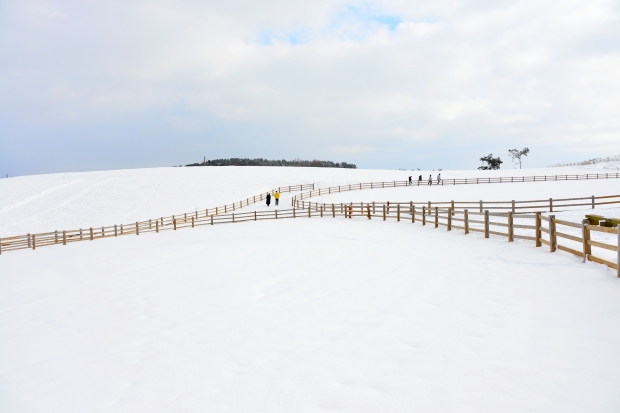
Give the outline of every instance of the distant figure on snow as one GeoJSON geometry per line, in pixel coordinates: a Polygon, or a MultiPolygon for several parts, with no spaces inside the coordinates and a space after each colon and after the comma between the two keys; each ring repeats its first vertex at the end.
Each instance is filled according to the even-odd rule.
{"type": "Polygon", "coordinates": [[[418,180],[419,184],[418,185],[422,182],[422,175],[420,175],[418,180]]]}
{"type": "Polygon", "coordinates": [[[278,206],[279,204],[280,193],[277,190],[274,195],[275,201],[275,205],[278,206]]]}
{"type": "Polygon", "coordinates": [[[412,183],[412,176],[409,176],[408,181],[408,183],[411,187],[412,183]]]}
{"type": "Polygon", "coordinates": [[[440,184],[441,178],[441,174],[438,174],[437,179],[437,184],[440,184]]]}
{"type": "Polygon", "coordinates": [[[266,198],[266,202],[267,206],[270,206],[271,200],[271,194],[269,193],[267,193],[266,198]]]}
{"type": "Polygon", "coordinates": [[[432,185],[432,175],[433,174],[429,175],[429,178],[428,185],[432,185]]]}

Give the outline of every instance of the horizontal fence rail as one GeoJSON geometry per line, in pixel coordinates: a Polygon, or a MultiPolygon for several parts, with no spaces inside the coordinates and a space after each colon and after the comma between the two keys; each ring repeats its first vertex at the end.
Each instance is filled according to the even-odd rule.
{"type": "Polygon", "coordinates": [[[303,192],[292,199],[293,205],[297,200],[301,200],[317,196],[321,196],[350,191],[368,189],[375,189],[414,186],[423,186],[427,185],[436,186],[471,184],[513,183],[538,182],[565,181],[603,179],[613,179],[620,178],[620,173],[598,173],[594,174],[570,175],[568,174],[558,175],[529,176],[482,178],[461,178],[433,180],[414,180],[410,183],[409,181],[392,181],[360,183],[337,186],[325,188],[313,189],[307,192],[303,192]]]}
{"type": "MultiPolygon", "coordinates": [[[[354,203],[353,202],[336,204],[341,209],[347,206],[369,206],[374,210],[385,205],[388,209],[397,207],[397,205],[405,206],[414,205],[417,207],[426,206],[428,210],[436,206],[442,208],[450,208],[455,211],[460,210],[477,210],[482,213],[485,209],[497,211],[509,211],[516,214],[522,213],[541,212],[556,212],[572,208],[583,207],[594,209],[598,206],[607,206],[615,204],[620,204],[620,195],[598,196],[593,195],[588,197],[572,198],[552,198],[539,200],[517,201],[513,200],[509,201],[485,201],[481,200],[477,201],[417,201],[395,202],[374,202],[366,203],[362,202],[354,203]]],[[[332,204],[324,203],[299,200],[294,200],[293,206],[298,209],[305,209],[309,207],[316,210],[332,204]]]]}

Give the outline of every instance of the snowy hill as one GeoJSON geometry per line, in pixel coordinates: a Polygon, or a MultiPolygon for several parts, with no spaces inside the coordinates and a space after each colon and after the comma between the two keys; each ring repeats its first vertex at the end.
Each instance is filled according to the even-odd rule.
{"type": "MultiPolygon", "coordinates": [[[[401,180],[422,175],[424,180],[441,172],[443,179],[475,177],[524,176],[589,173],[590,165],[585,167],[522,169],[509,169],[494,171],[407,171],[319,168],[248,167],[215,167],[161,168],[39,175],[0,179],[0,237],[30,233],[134,222],[228,204],[262,193],[281,186],[315,183],[317,188],[363,182],[401,180]]],[[[533,196],[554,197],[572,193],[573,189],[582,196],[601,195],[619,192],[616,180],[605,181],[568,183],[504,186],[487,188],[470,186],[453,188],[416,188],[413,196],[431,200],[467,198],[496,200],[529,199],[533,196]]],[[[379,193],[372,191],[351,195],[355,201],[358,197],[387,199],[391,192],[379,193]]],[[[289,194],[285,194],[281,205],[290,205],[289,194]]]]}
{"type": "MultiPolygon", "coordinates": [[[[541,412],[615,412],[620,410],[618,352],[620,340],[620,283],[607,268],[564,253],[549,254],[531,243],[470,235],[391,221],[352,219],[303,219],[232,224],[116,238],[2,254],[0,264],[0,412],[201,411],[274,412],[308,411],[541,412]]],[[[307,168],[168,168],[23,177],[0,180],[0,234],[136,220],[231,202],[283,185],[316,182],[318,186],[395,179],[438,172],[335,170],[307,168]]],[[[518,199],[616,194],[620,180],[607,180],[384,189],[333,195],[350,201],[418,197],[425,199],[518,199]]],[[[443,171],[444,178],[457,177],[585,173],[583,168],[554,168],[537,170],[443,171]]]]}

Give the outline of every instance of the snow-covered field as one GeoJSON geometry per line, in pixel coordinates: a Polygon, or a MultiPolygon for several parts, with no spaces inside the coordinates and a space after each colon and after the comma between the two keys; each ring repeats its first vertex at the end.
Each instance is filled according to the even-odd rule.
{"type": "MultiPolygon", "coordinates": [[[[552,254],[529,243],[453,232],[402,222],[354,219],[315,218],[244,223],[122,237],[0,255],[0,412],[164,412],[173,411],[314,412],[318,411],[525,412],[616,412],[620,410],[620,282],[609,269],[561,252],[552,254]]],[[[170,168],[49,175],[0,180],[0,235],[136,220],[232,202],[281,185],[315,182],[322,186],[396,179],[423,172],[232,167],[228,168],[170,168]]],[[[560,182],[372,190],[339,194],[348,201],[429,199],[433,200],[524,199],[615,194],[620,186],[618,179],[587,182],[560,182]]],[[[504,176],[585,172],[589,169],[552,168],[548,169],[496,171],[504,176]]],[[[479,171],[443,171],[442,176],[490,176],[479,171]]]]}
{"type": "MultiPolygon", "coordinates": [[[[248,167],[188,167],[182,168],[161,168],[41,175],[0,179],[0,237],[30,233],[134,222],[229,204],[270,190],[279,186],[313,183],[320,187],[375,181],[405,180],[409,176],[436,176],[438,171],[409,171],[313,168],[248,167]]],[[[535,196],[554,197],[571,192],[571,185],[538,183],[534,185],[517,184],[510,186],[491,184],[490,189],[471,185],[448,188],[435,186],[408,188],[405,196],[425,200],[531,199],[535,196]]],[[[590,165],[598,169],[568,168],[510,169],[495,171],[441,171],[443,179],[470,177],[546,175],[594,173],[598,171],[614,172],[615,163],[590,165]]],[[[587,196],[620,193],[620,180],[598,180],[574,183],[575,192],[587,196]]],[[[388,200],[392,193],[374,190],[344,195],[348,201],[365,200],[388,200]]],[[[285,193],[281,202],[283,206],[290,205],[290,195],[285,193]]]]}

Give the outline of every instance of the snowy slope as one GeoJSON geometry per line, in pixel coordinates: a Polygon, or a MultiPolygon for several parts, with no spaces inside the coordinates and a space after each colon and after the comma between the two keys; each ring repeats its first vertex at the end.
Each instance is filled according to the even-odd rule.
{"type": "MultiPolygon", "coordinates": [[[[167,412],[171,411],[300,412],[418,411],[429,412],[619,412],[617,385],[620,380],[620,283],[607,268],[562,252],[551,254],[531,243],[437,229],[404,222],[335,218],[308,218],[232,224],[130,236],[1,254],[0,259],[0,412],[167,412]]],[[[0,233],[35,231],[47,227],[74,227],[145,218],[188,210],[200,202],[210,206],[226,203],[281,185],[315,182],[322,186],[403,178],[412,172],[284,168],[172,168],[51,175],[0,180],[0,233]]],[[[437,200],[522,199],[617,193],[620,180],[407,188],[358,191],[341,194],[347,201],[429,199],[437,200]]],[[[559,168],[522,171],[524,175],[555,174],[559,168]]],[[[444,176],[485,176],[476,171],[444,172],[444,176]]],[[[577,221],[584,211],[571,211],[555,215],[577,221]]],[[[586,173],[585,168],[567,173],[586,173]]]]}
{"type": "Polygon", "coordinates": [[[457,234],[404,223],[355,220],[300,219],[227,225],[116,239],[2,255],[0,286],[0,412],[168,412],[172,411],[299,412],[419,411],[428,412],[617,412],[620,408],[617,385],[620,380],[620,283],[604,268],[565,254],[547,254],[529,244],[457,234]]]}
{"type": "MultiPolygon", "coordinates": [[[[0,237],[20,234],[133,222],[161,216],[167,216],[236,202],[279,186],[314,183],[319,187],[376,181],[404,180],[411,175],[436,176],[437,172],[421,171],[356,170],[324,168],[233,167],[188,167],[182,168],[162,168],[40,175],[0,179],[0,237]]],[[[426,199],[455,199],[473,196],[474,200],[492,198],[498,190],[502,199],[530,199],[530,187],[548,198],[556,193],[546,184],[536,183],[510,187],[475,188],[471,186],[447,189],[437,187],[417,189],[416,195],[426,199]]],[[[441,171],[444,179],[459,177],[517,176],[568,174],[585,174],[589,168],[543,168],[537,169],[486,171],[441,171]]],[[[619,181],[612,180],[604,183],[585,183],[574,187],[589,197],[596,188],[596,194],[618,193],[619,181]]],[[[372,192],[350,193],[352,197],[362,196],[366,199],[382,195],[372,192]]],[[[286,195],[282,200],[282,205],[289,205],[291,199],[286,195]]]]}

